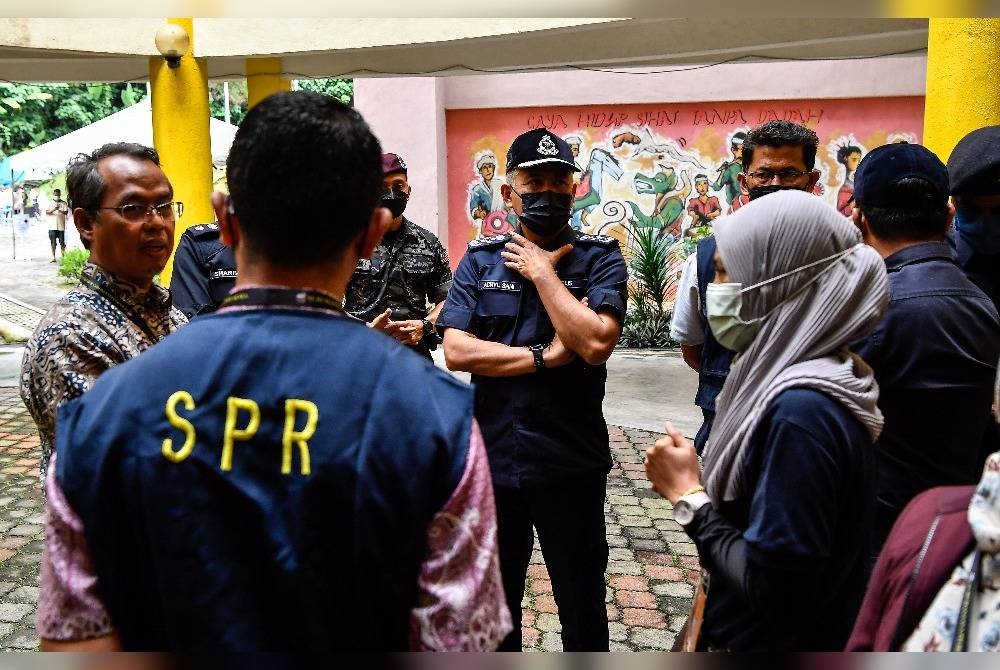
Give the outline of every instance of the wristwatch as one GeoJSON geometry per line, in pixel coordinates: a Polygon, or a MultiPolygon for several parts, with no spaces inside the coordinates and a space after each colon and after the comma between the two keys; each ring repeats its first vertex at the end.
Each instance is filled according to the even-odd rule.
{"type": "Polygon", "coordinates": [[[435,327],[433,323],[427,319],[422,319],[423,328],[423,332],[424,336],[430,335],[431,333],[435,332],[435,327]]]}
{"type": "Polygon", "coordinates": [[[532,351],[535,369],[539,371],[546,367],[543,356],[544,349],[548,346],[545,344],[536,344],[528,347],[529,350],[532,351]]]}
{"type": "Polygon", "coordinates": [[[682,526],[686,526],[692,522],[696,513],[701,507],[710,502],[710,498],[705,492],[704,487],[698,486],[690,489],[676,501],[673,507],[673,516],[675,521],[682,526]]]}

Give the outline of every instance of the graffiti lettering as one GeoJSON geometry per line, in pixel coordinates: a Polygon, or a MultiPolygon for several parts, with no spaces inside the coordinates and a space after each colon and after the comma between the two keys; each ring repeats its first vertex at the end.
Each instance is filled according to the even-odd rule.
{"type": "Polygon", "coordinates": [[[806,108],[772,109],[762,109],[759,114],[758,123],[763,123],[772,120],[786,120],[805,124],[811,122],[817,123],[822,120],[824,113],[823,109],[806,108]]]}
{"type": "Polygon", "coordinates": [[[678,115],[678,111],[669,112],[664,110],[660,110],[655,112],[651,111],[646,111],[637,113],[637,120],[640,125],[661,127],[665,125],[671,126],[677,123],[678,115]]]}
{"type": "Polygon", "coordinates": [[[528,117],[527,126],[530,129],[544,128],[549,129],[568,128],[568,125],[564,119],[562,114],[551,114],[549,115],[533,115],[528,117]]]}
{"type": "Polygon", "coordinates": [[[582,113],[578,115],[577,127],[591,127],[593,128],[620,127],[626,122],[629,117],[627,113],[605,112],[597,112],[595,113],[582,113]]]}
{"type": "Polygon", "coordinates": [[[741,109],[720,110],[714,108],[710,110],[695,110],[693,123],[695,126],[704,125],[746,125],[747,123],[741,109]]]}

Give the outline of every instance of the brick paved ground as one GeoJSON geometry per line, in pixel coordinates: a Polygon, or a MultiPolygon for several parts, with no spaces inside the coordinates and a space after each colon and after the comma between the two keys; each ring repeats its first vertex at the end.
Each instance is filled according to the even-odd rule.
{"type": "MultiPolygon", "coordinates": [[[[617,463],[610,473],[606,511],[611,552],[608,573],[608,614],[613,651],[641,651],[669,649],[687,613],[697,573],[696,548],[673,520],[670,505],[649,489],[642,466],[643,452],[658,436],[646,431],[609,426],[612,451],[617,463]]],[[[44,500],[37,477],[38,443],[35,428],[15,388],[0,388],[0,651],[29,650],[38,646],[33,620],[38,595],[37,578],[42,548],[44,500]]],[[[535,548],[524,603],[524,648],[539,651],[561,650],[560,627],[549,580],[540,551],[535,548]]]]}
{"type": "MultiPolygon", "coordinates": [[[[607,604],[612,651],[648,651],[669,649],[689,610],[699,569],[694,545],[673,518],[670,504],[651,490],[642,465],[644,451],[660,436],[647,431],[609,426],[612,452],[616,463],[609,476],[606,516],[610,549],[607,604]]],[[[524,601],[523,636],[525,650],[561,651],[560,626],[548,576],[536,542],[524,601]]]]}
{"type": "Polygon", "coordinates": [[[38,574],[42,551],[44,500],[38,478],[39,443],[34,424],[23,405],[16,388],[0,388],[0,651],[34,650],[38,643],[33,621],[38,594],[38,574]]]}

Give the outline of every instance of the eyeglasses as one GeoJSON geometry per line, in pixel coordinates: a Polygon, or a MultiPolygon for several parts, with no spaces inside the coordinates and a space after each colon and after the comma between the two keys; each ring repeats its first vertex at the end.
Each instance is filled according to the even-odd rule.
{"type": "Polygon", "coordinates": [[[117,207],[100,207],[101,210],[114,210],[118,212],[121,217],[130,222],[135,223],[145,222],[155,212],[163,221],[171,221],[178,217],[182,216],[184,208],[183,202],[178,201],[174,201],[154,205],[128,204],[117,207]]]}
{"type": "Polygon", "coordinates": [[[762,170],[746,173],[750,179],[759,184],[766,184],[771,183],[776,176],[781,184],[786,184],[791,183],[810,173],[791,168],[787,168],[779,171],[762,170]]]}

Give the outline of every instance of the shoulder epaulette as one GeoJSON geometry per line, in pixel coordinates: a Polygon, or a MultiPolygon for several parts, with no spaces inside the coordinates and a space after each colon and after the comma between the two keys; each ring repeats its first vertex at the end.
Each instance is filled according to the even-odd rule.
{"type": "Polygon", "coordinates": [[[218,223],[210,223],[208,224],[199,224],[189,228],[184,232],[195,238],[205,238],[218,237],[219,233],[218,223]]]}
{"type": "Polygon", "coordinates": [[[577,242],[587,243],[607,247],[609,247],[613,244],[617,244],[617,239],[611,236],[601,235],[579,234],[576,239],[577,242]]]}
{"type": "Polygon", "coordinates": [[[508,234],[503,234],[490,237],[481,237],[469,242],[468,247],[471,250],[475,250],[487,248],[504,244],[511,240],[511,236],[508,234]]]}

